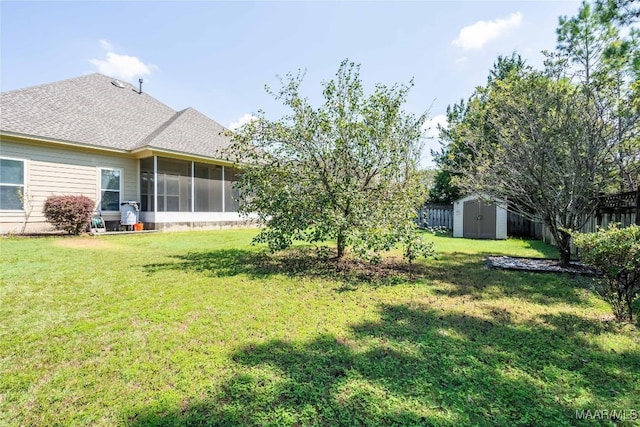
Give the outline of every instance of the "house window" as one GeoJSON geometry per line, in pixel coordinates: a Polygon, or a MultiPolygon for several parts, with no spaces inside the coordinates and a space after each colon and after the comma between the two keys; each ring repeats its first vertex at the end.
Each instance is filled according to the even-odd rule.
{"type": "Polygon", "coordinates": [[[191,172],[192,163],[188,161],[158,157],[157,162],[157,212],[192,212],[191,200],[192,194],[191,188],[192,184],[191,172]]]}
{"type": "Polygon", "coordinates": [[[0,210],[23,210],[23,202],[25,187],[25,168],[24,161],[11,159],[0,159],[0,210]]]}
{"type": "Polygon", "coordinates": [[[198,163],[194,164],[195,180],[195,212],[222,212],[223,193],[222,176],[222,166],[210,165],[198,163]]]}
{"type": "Polygon", "coordinates": [[[238,181],[239,177],[239,170],[225,166],[224,171],[224,186],[225,208],[225,212],[238,212],[239,208],[239,203],[240,195],[238,191],[234,188],[234,183],[238,181]]]}
{"type": "Polygon", "coordinates": [[[145,212],[154,211],[154,176],[153,172],[145,171],[141,171],[140,179],[141,187],[141,210],[145,212]]]}
{"type": "Polygon", "coordinates": [[[175,212],[180,211],[180,176],[176,174],[164,173],[158,173],[158,210],[160,211],[175,212]]]}
{"type": "Polygon", "coordinates": [[[100,169],[101,186],[100,211],[119,211],[121,199],[122,171],[118,169],[100,169]]]}

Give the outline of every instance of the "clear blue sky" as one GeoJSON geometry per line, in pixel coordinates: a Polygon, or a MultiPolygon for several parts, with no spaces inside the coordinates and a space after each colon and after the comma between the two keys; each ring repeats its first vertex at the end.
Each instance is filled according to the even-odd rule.
{"type": "MultiPolygon", "coordinates": [[[[334,2],[253,2],[175,1],[99,2],[71,1],[57,2],[1,1],[0,6],[0,89],[6,91],[97,72],[135,83],[142,76],[145,91],[176,110],[192,107],[228,127],[262,108],[274,119],[286,111],[264,91],[264,85],[279,86],[276,76],[306,68],[307,72],[303,89],[312,101],[320,99],[320,82],[332,78],[341,60],[347,58],[361,65],[361,76],[366,84],[408,82],[413,76],[415,84],[404,109],[417,115],[430,108],[431,124],[440,121],[448,105],[468,97],[476,86],[485,82],[489,70],[498,55],[518,51],[532,66],[542,65],[542,49],[553,49],[556,41],[555,31],[560,15],[576,15],[579,1],[492,1],[334,2]]],[[[437,142],[429,141],[425,153],[424,165],[429,165],[429,147],[438,146],[437,142]]]]}

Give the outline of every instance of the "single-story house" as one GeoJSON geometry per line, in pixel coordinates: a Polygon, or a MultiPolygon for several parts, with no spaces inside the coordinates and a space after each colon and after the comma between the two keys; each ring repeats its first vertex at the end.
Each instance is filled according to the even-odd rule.
{"type": "Polygon", "coordinates": [[[101,215],[109,227],[119,227],[121,203],[131,200],[139,202],[139,218],[145,229],[156,229],[218,226],[242,223],[232,184],[238,172],[230,162],[224,160],[221,151],[231,143],[225,127],[192,108],[176,111],[132,85],[98,73],[56,82],[2,93],[0,99],[0,233],[18,232],[26,222],[26,232],[39,232],[52,229],[41,212],[44,202],[48,196],[68,194],[88,196],[96,201],[96,213],[101,215]]]}
{"type": "Polygon", "coordinates": [[[498,200],[492,200],[479,194],[472,194],[455,201],[453,205],[453,237],[489,239],[507,239],[507,206],[506,202],[498,200]]]}

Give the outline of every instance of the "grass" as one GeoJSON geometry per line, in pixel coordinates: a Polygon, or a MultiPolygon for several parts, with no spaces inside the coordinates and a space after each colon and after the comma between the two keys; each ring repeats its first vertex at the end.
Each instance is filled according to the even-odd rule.
{"type": "Polygon", "coordinates": [[[607,320],[611,311],[588,290],[587,279],[572,276],[490,270],[483,266],[486,254],[543,257],[557,256],[550,246],[524,240],[478,241],[427,235],[436,243],[439,259],[419,262],[409,274],[371,279],[357,271],[337,271],[329,264],[305,261],[300,248],[283,257],[265,257],[262,248],[248,245],[256,230],[214,231],[72,238],[4,239],[0,242],[0,425],[154,426],[177,425],[497,425],[510,426],[615,425],[611,415],[594,419],[602,409],[628,417],[617,425],[635,425],[631,418],[640,408],[640,337],[638,325],[618,325],[607,320]],[[592,419],[578,419],[575,411],[591,411],[592,419]]]}

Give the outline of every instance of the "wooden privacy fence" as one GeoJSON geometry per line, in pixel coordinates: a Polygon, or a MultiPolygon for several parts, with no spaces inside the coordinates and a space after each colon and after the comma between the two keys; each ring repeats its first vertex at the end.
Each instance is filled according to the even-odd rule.
{"type": "Polygon", "coordinates": [[[640,225],[640,190],[637,191],[621,193],[614,195],[603,196],[598,199],[598,207],[596,211],[595,219],[598,225],[606,228],[609,223],[616,222],[621,223],[622,228],[633,224],[640,225]]]}
{"type": "MultiPolygon", "coordinates": [[[[640,189],[639,191],[625,192],[612,195],[602,196],[598,198],[597,208],[594,213],[586,218],[583,226],[579,231],[586,233],[596,232],[599,227],[606,228],[612,223],[619,223],[623,228],[635,224],[640,226],[640,189]]],[[[553,241],[549,232],[543,224],[531,221],[514,212],[508,212],[508,235],[553,241]]]]}
{"type": "MultiPolygon", "coordinates": [[[[635,224],[640,225],[640,191],[627,192],[599,197],[595,213],[586,218],[586,222],[580,231],[586,233],[597,231],[598,227],[606,228],[612,223],[620,223],[623,228],[635,224]]],[[[539,239],[551,242],[553,239],[544,224],[531,221],[514,212],[508,212],[507,219],[507,236],[539,239]]],[[[425,204],[418,213],[418,225],[422,227],[440,227],[453,230],[453,205],[448,204],[425,204]]]]}
{"type": "Polygon", "coordinates": [[[543,238],[543,224],[538,222],[534,222],[517,213],[509,211],[507,214],[507,236],[531,238],[542,240],[543,238]]]}
{"type": "Polygon", "coordinates": [[[419,211],[418,222],[420,227],[441,227],[449,230],[453,229],[453,205],[446,205],[427,204],[419,211]]]}

